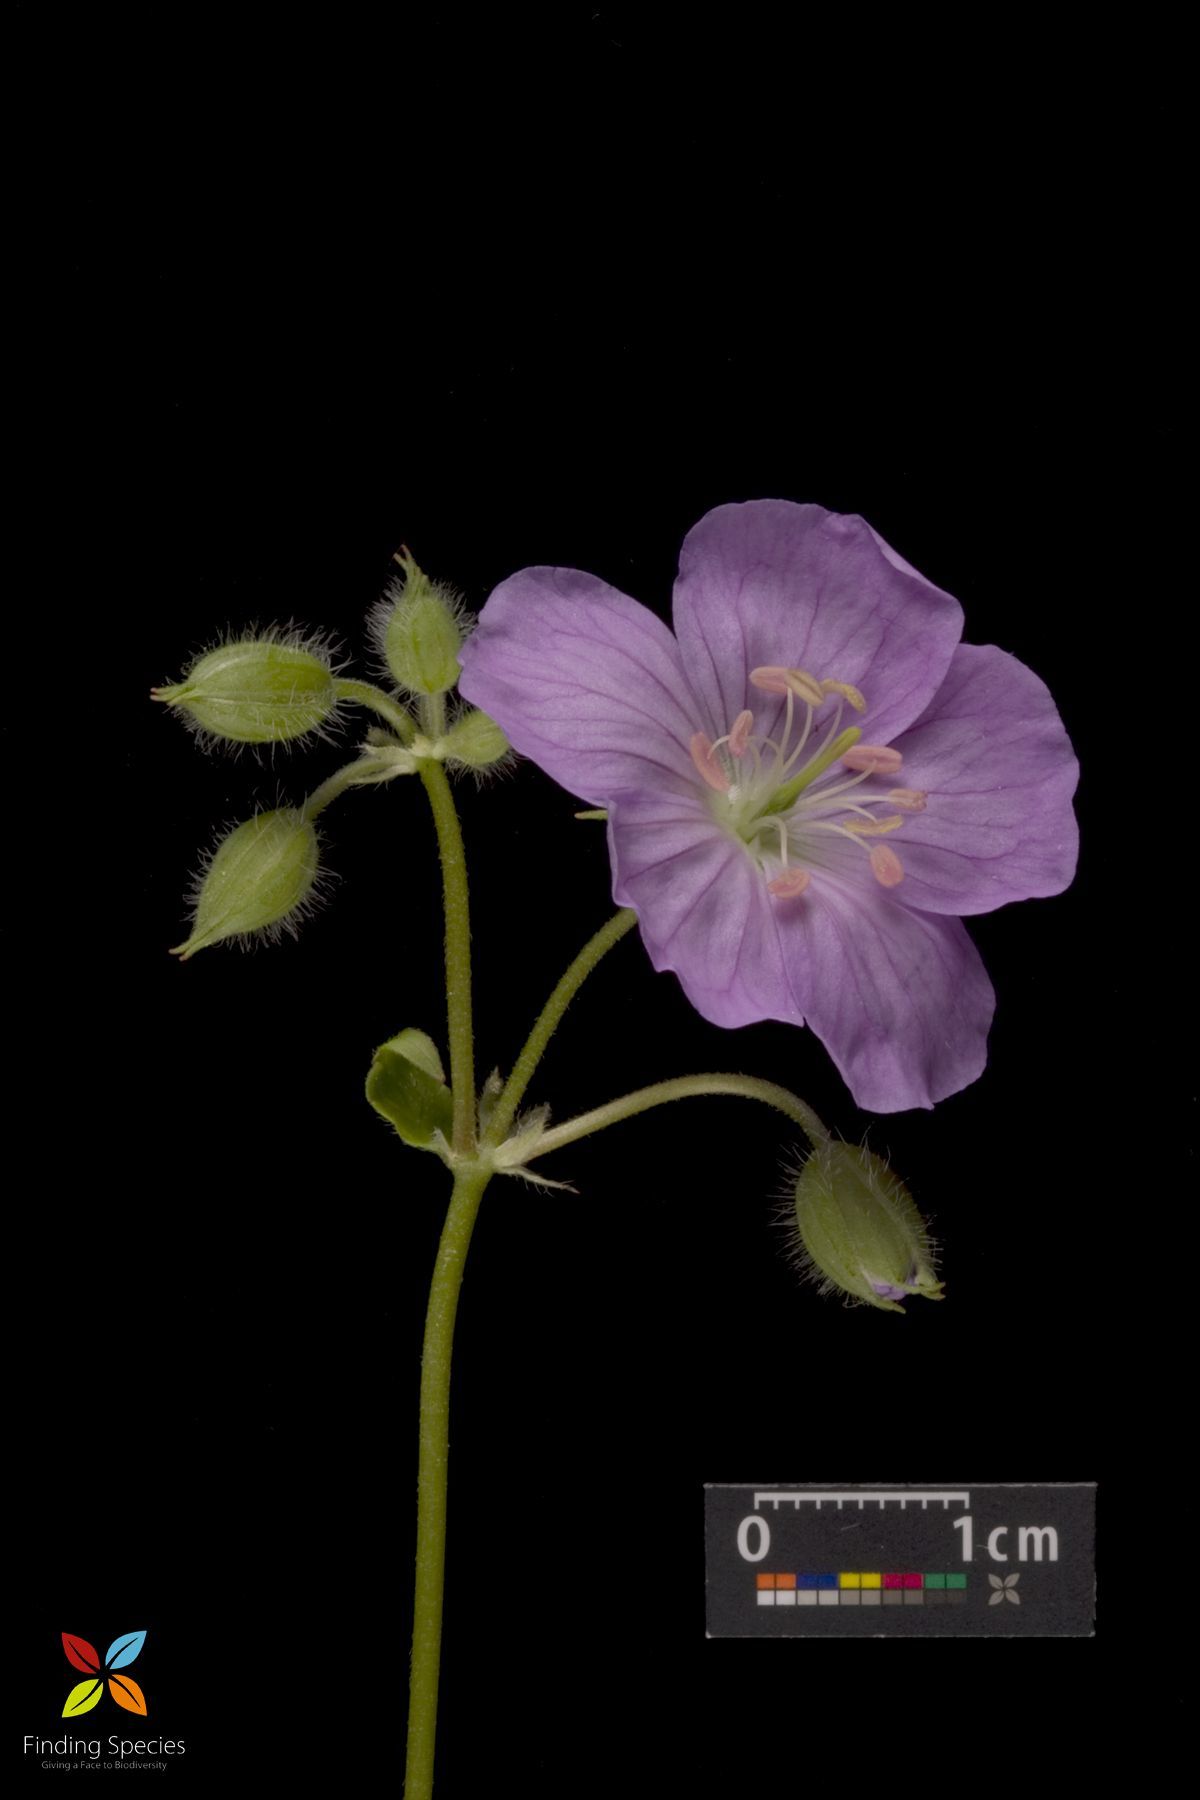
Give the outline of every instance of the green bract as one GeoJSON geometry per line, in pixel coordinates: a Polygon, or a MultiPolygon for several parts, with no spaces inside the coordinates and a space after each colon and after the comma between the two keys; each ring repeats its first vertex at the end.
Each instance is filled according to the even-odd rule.
{"type": "Polygon", "coordinates": [[[178,710],[199,730],[232,742],[256,744],[290,741],[325,726],[336,706],[335,680],[330,653],[319,640],[267,635],[220,645],[201,656],[177,685],[152,690],[152,696],[178,710]]]}
{"type": "Polygon", "coordinates": [[[172,951],[184,960],[223,939],[284,930],[296,922],[311,898],[320,863],[316,829],[299,812],[290,809],[262,813],[233,829],[220,841],[203,876],[197,893],[192,932],[186,941],[172,951]]]}
{"type": "Polygon", "coordinates": [[[377,1048],[367,1079],[366,1092],[370,1104],[393,1125],[403,1141],[416,1147],[431,1148],[437,1132],[448,1142],[452,1131],[453,1099],[445,1081],[440,1055],[433,1040],[425,1033],[410,1027],[377,1048]]]}
{"type": "Polygon", "coordinates": [[[405,573],[404,582],[391,581],[371,620],[374,636],[398,685],[412,694],[429,697],[444,694],[456,686],[460,672],[458,653],[464,638],[461,609],[452,589],[430,580],[406,552],[398,558],[405,573]]]}
{"type": "Polygon", "coordinates": [[[822,1291],[838,1289],[849,1296],[885,1310],[904,1311],[900,1302],[913,1294],[940,1299],[942,1286],[934,1274],[931,1244],[925,1224],[909,1192],[883,1159],[864,1149],[831,1139],[817,1144],[797,1179],[794,1199],[800,1259],[821,1281],[822,1291]]]}

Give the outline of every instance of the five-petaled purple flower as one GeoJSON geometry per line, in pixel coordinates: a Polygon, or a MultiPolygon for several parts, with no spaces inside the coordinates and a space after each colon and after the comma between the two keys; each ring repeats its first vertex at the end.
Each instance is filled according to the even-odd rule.
{"type": "Polygon", "coordinates": [[[715,508],[686,537],[674,592],[674,634],[650,611],[591,574],[538,566],[518,572],[495,589],[462,653],[462,693],[498,721],[514,745],[572,793],[607,809],[616,903],[633,907],[655,968],[674,970],[700,1014],[726,1028],[768,1018],[808,1024],[826,1045],[860,1105],[881,1112],[931,1104],[973,1081],[983,1069],[995,993],[960,917],[1063,890],[1074,875],[1078,837],[1071,804],[1078,766],[1048,689],[1025,665],[997,647],[961,644],[962,608],[901,558],[859,517],[767,499],[715,508]]]}

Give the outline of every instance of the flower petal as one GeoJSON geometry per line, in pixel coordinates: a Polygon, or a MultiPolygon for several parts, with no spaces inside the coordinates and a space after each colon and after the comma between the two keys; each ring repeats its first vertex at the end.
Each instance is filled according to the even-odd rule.
{"type": "Polygon", "coordinates": [[[904,903],[929,912],[963,914],[981,913],[1015,900],[1060,893],[1071,882],[1077,858],[1078,832],[1071,801],[1078,779],[1078,763],[1049,691],[1037,675],[1011,655],[993,646],[959,645],[945,681],[923,717],[895,745],[903,753],[903,784],[928,793],[925,811],[907,820],[895,843],[905,869],[904,903]]]}
{"type": "Polygon", "coordinates": [[[461,648],[461,693],[499,723],[516,749],[527,755],[570,792],[601,803],[617,788],[652,784],[682,791],[697,785],[688,746],[701,718],[685,679],[677,647],[667,626],[646,608],[591,575],[571,569],[536,567],[521,571],[497,586],[482,610],[478,627],[461,648]]]}
{"type": "Polygon", "coordinates": [[[864,860],[861,886],[830,871],[820,872],[800,900],[779,908],[775,918],[796,1003],[833,1058],[861,1109],[883,1112],[930,1106],[974,1081],[985,1067],[987,1034],[994,1009],[994,994],[980,957],[960,921],[912,911],[870,880],[864,860]]]}
{"type": "Polygon", "coordinates": [[[655,969],[675,971],[692,1005],[709,1021],[729,1028],[768,1018],[803,1023],[788,983],[765,878],[745,848],[715,823],[702,797],[631,791],[610,797],[608,830],[616,903],[637,909],[641,933],[655,969]]]}
{"type": "Polygon", "coordinates": [[[749,671],[762,665],[804,668],[818,679],[837,679],[862,689],[868,707],[860,723],[870,741],[884,744],[920,716],[941,684],[962,629],[962,611],[958,601],[926,580],[891,550],[863,519],[777,499],[719,506],[702,518],[684,541],[674,593],[674,620],[684,667],[708,715],[702,722],[713,739],[727,731],[745,705],[756,713],[756,731],[770,733],[781,706],[749,688],[749,671]]]}

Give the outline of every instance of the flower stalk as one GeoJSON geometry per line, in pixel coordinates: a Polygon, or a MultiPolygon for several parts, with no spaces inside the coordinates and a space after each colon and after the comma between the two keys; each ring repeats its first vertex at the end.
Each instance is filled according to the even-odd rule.
{"type": "Polygon", "coordinates": [[[715,1073],[679,1077],[646,1086],[546,1131],[525,1158],[530,1161],[658,1106],[683,1099],[716,1096],[733,1096],[760,1101],[785,1115],[816,1146],[829,1141],[829,1133],[815,1113],[802,1099],[777,1084],[734,1073],[715,1073]]]}
{"type": "Polygon", "coordinates": [[[384,720],[397,734],[405,744],[411,742],[416,729],[412,716],[404,707],[372,683],[350,678],[340,678],[334,683],[337,697],[363,706],[384,720]]]}
{"type": "Polygon", "coordinates": [[[530,1081],[553,1034],[582,984],[602,959],[637,923],[637,915],[631,908],[622,908],[588,941],[559,980],[534,1024],[500,1096],[490,1115],[486,1137],[490,1145],[496,1146],[507,1136],[530,1081]]]}

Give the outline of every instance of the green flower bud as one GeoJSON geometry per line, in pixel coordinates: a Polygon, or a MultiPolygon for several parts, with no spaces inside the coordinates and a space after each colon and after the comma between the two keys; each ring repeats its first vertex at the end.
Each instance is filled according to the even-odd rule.
{"type": "Polygon", "coordinates": [[[501,728],[487,715],[481,711],[472,709],[462,715],[450,729],[443,740],[442,749],[445,761],[473,769],[483,769],[498,763],[509,753],[510,745],[501,728]]]}
{"type": "Polygon", "coordinates": [[[942,1299],[942,1284],[934,1274],[931,1239],[909,1191],[881,1158],[856,1146],[830,1139],[817,1145],[800,1172],[794,1194],[799,1260],[820,1283],[822,1292],[840,1290],[852,1298],[886,1310],[903,1311],[901,1302],[911,1295],[942,1299]]]}
{"type": "Polygon", "coordinates": [[[171,951],[185,961],[200,950],[228,938],[247,939],[255,934],[274,937],[293,930],[311,905],[318,876],[319,852],[316,831],[300,812],[288,809],[261,813],[230,831],[218,844],[196,888],[192,933],[185,942],[171,951]]]}
{"type": "Polygon", "coordinates": [[[458,655],[465,634],[463,610],[456,594],[447,586],[430,580],[405,550],[396,557],[405,572],[404,581],[389,580],[382,599],[371,615],[369,628],[397,685],[414,695],[437,696],[455,688],[460,674],[458,655]]]}
{"type": "Polygon", "coordinates": [[[179,684],[152,690],[151,697],[179,710],[191,727],[209,736],[239,743],[261,744],[289,741],[326,726],[336,707],[335,673],[329,647],[319,639],[270,632],[217,646],[195,661],[179,684]]]}

